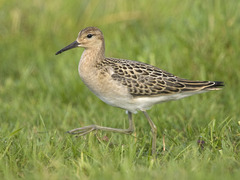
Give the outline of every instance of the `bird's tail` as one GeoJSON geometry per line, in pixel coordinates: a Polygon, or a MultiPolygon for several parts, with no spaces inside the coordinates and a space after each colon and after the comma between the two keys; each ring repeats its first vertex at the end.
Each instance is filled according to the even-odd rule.
{"type": "Polygon", "coordinates": [[[224,82],[218,81],[210,81],[211,83],[211,85],[205,88],[208,90],[219,90],[223,88],[224,86],[224,82]]]}
{"type": "Polygon", "coordinates": [[[208,90],[206,91],[211,90],[219,90],[223,88],[224,86],[224,82],[218,81],[194,81],[183,79],[179,79],[179,82],[183,83],[185,85],[184,89],[181,90],[184,91],[197,91],[208,90]]]}

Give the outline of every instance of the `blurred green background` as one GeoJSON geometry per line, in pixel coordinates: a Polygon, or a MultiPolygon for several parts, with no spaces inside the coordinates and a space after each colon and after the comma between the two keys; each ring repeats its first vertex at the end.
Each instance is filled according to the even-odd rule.
{"type": "Polygon", "coordinates": [[[16,1],[0,0],[0,177],[7,179],[23,178],[28,179],[155,179],[228,179],[238,179],[240,175],[240,114],[239,107],[240,97],[239,93],[240,71],[240,0],[211,0],[207,1],[199,0],[186,0],[182,1],[174,0],[140,0],[136,1],[122,0],[109,1],[105,0],[83,0],[53,1],[34,0],[16,1]],[[55,57],[56,52],[75,40],[79,31],[87,26],[95,26],[101,29],[105,37],[106,51],[105,56],[136,60],[151,64],[184,78],[198,80],[216,80],[225,82],[224,90],[194,96],[175,102],[170,102],[155,106],[148,112],[158,128],[158,158],[154,162],[150,156],[151,139],[150,128],[148,123],[141,113],[134,116],[136,129],[135,137],[102,132],[94,133],[86,137],[76,138],[65,133],[67,130],[91,124],[122,128],[128,126],[127,116],[123,110],[108,106],[95,97],[80,80],[77,69],[82,49],[75,49],[55,57]],[[162,152],[162,138],[165,134],[167,150],[162,152]],[[203,145],[196,144],[199,140],[204,141],[203,145]]]}

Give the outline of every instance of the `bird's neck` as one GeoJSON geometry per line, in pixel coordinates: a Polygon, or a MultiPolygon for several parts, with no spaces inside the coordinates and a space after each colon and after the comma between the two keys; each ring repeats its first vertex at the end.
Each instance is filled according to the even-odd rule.
{"type": "Polygon", "coordinates": [[[99,63],[103,60],[104,60],[105,56],[105,51],[104,42],[101,46],[97,46],[88,48],[84,48],[86,49],[84,50],[80,60],[80,64],[84,65],[84,66],[88,65],[93,66],[99,63]]]}
{"type": "Polygon", "coordinates": [[[84,50],[79,63],[78,70],[80,76],[83,82],[89,87],[91,86],[91,85],[94,81],[95,78],[96,80],[96,75],[98,64],[101,64],[105,57],[104,52],[104,45],[102,46],[93,47],[89,48],[85,48],[85,50],[84,50]],[[90,70],[92,71],[89,71],[90,70]]]}

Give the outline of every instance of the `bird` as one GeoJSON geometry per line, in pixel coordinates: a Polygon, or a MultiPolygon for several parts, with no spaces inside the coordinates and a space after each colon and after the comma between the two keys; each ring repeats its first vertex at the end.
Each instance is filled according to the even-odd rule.
{"type": "Polygon", "coordinates": [[[156,155],[156,148],[157,128],[147,112],[153,105],[169,101],[176,100],[193,95],[213,90],[219,90],[223,88],[225,82],[219,81],[208,81],[190,80],[181,78],[159,68],[145,63],[131,60],[105,57],[105,43],[102,31],[96,27],[87,27],[80,31],[75,41],[58,51],[56,55],[60,54],[68,50],[79,47],[84,48],[84,50],[81,56],[78,67],[78,72],[84,84],[99,98],[104,102],[112,106],[125,109],[128,115],[129,125],[128,129],[122,129],[107,127],[96,125],[90,125],[78,128],[68,131],[68,133],[80,136],[82,136],[96,130],[110,131],[125,134],[132,134],[134,131],[134,125],[132,115],[140,111],[144,114],[151,128],[152,140],[151,154],[154,158],[156,155]]]}

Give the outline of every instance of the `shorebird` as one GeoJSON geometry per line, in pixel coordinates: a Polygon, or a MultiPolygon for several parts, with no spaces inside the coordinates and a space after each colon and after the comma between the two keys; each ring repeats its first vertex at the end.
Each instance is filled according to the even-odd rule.
{"type": "Polygon", "coordinates": [[[103,33],[97,27],[88,27],[80,31],[76,40],[56,53],[56,55],[73,48],[80,47],[85,48],[81,56],[78,68],[79,75],[86,86],[99,98],[106,103],[113,106],[121,108],[126,110],[128,114],[129,125],[129,129],[121,129],[92,125],[78,128],[68,131],[68,133],[81,136],[89,133],[95,130],[100,130],[116,132],[126,134],[132,134],[134,131],[134,126],[132,118],[132,113],[136,113],[138,111],[142,111],[151,127],[152,137],[152,156],[156,156],[156,146],[157,128],[147,113],[146,110],[150,109],[153,105],[168,101],[180,99],[189,96],[213,90],[220,90],[224,85],[224,83],[220,81],[194,81],[181,78],[148,64],[136,61],[114,58],[109,58],[105,57],[105,45],[103,33]]]}

